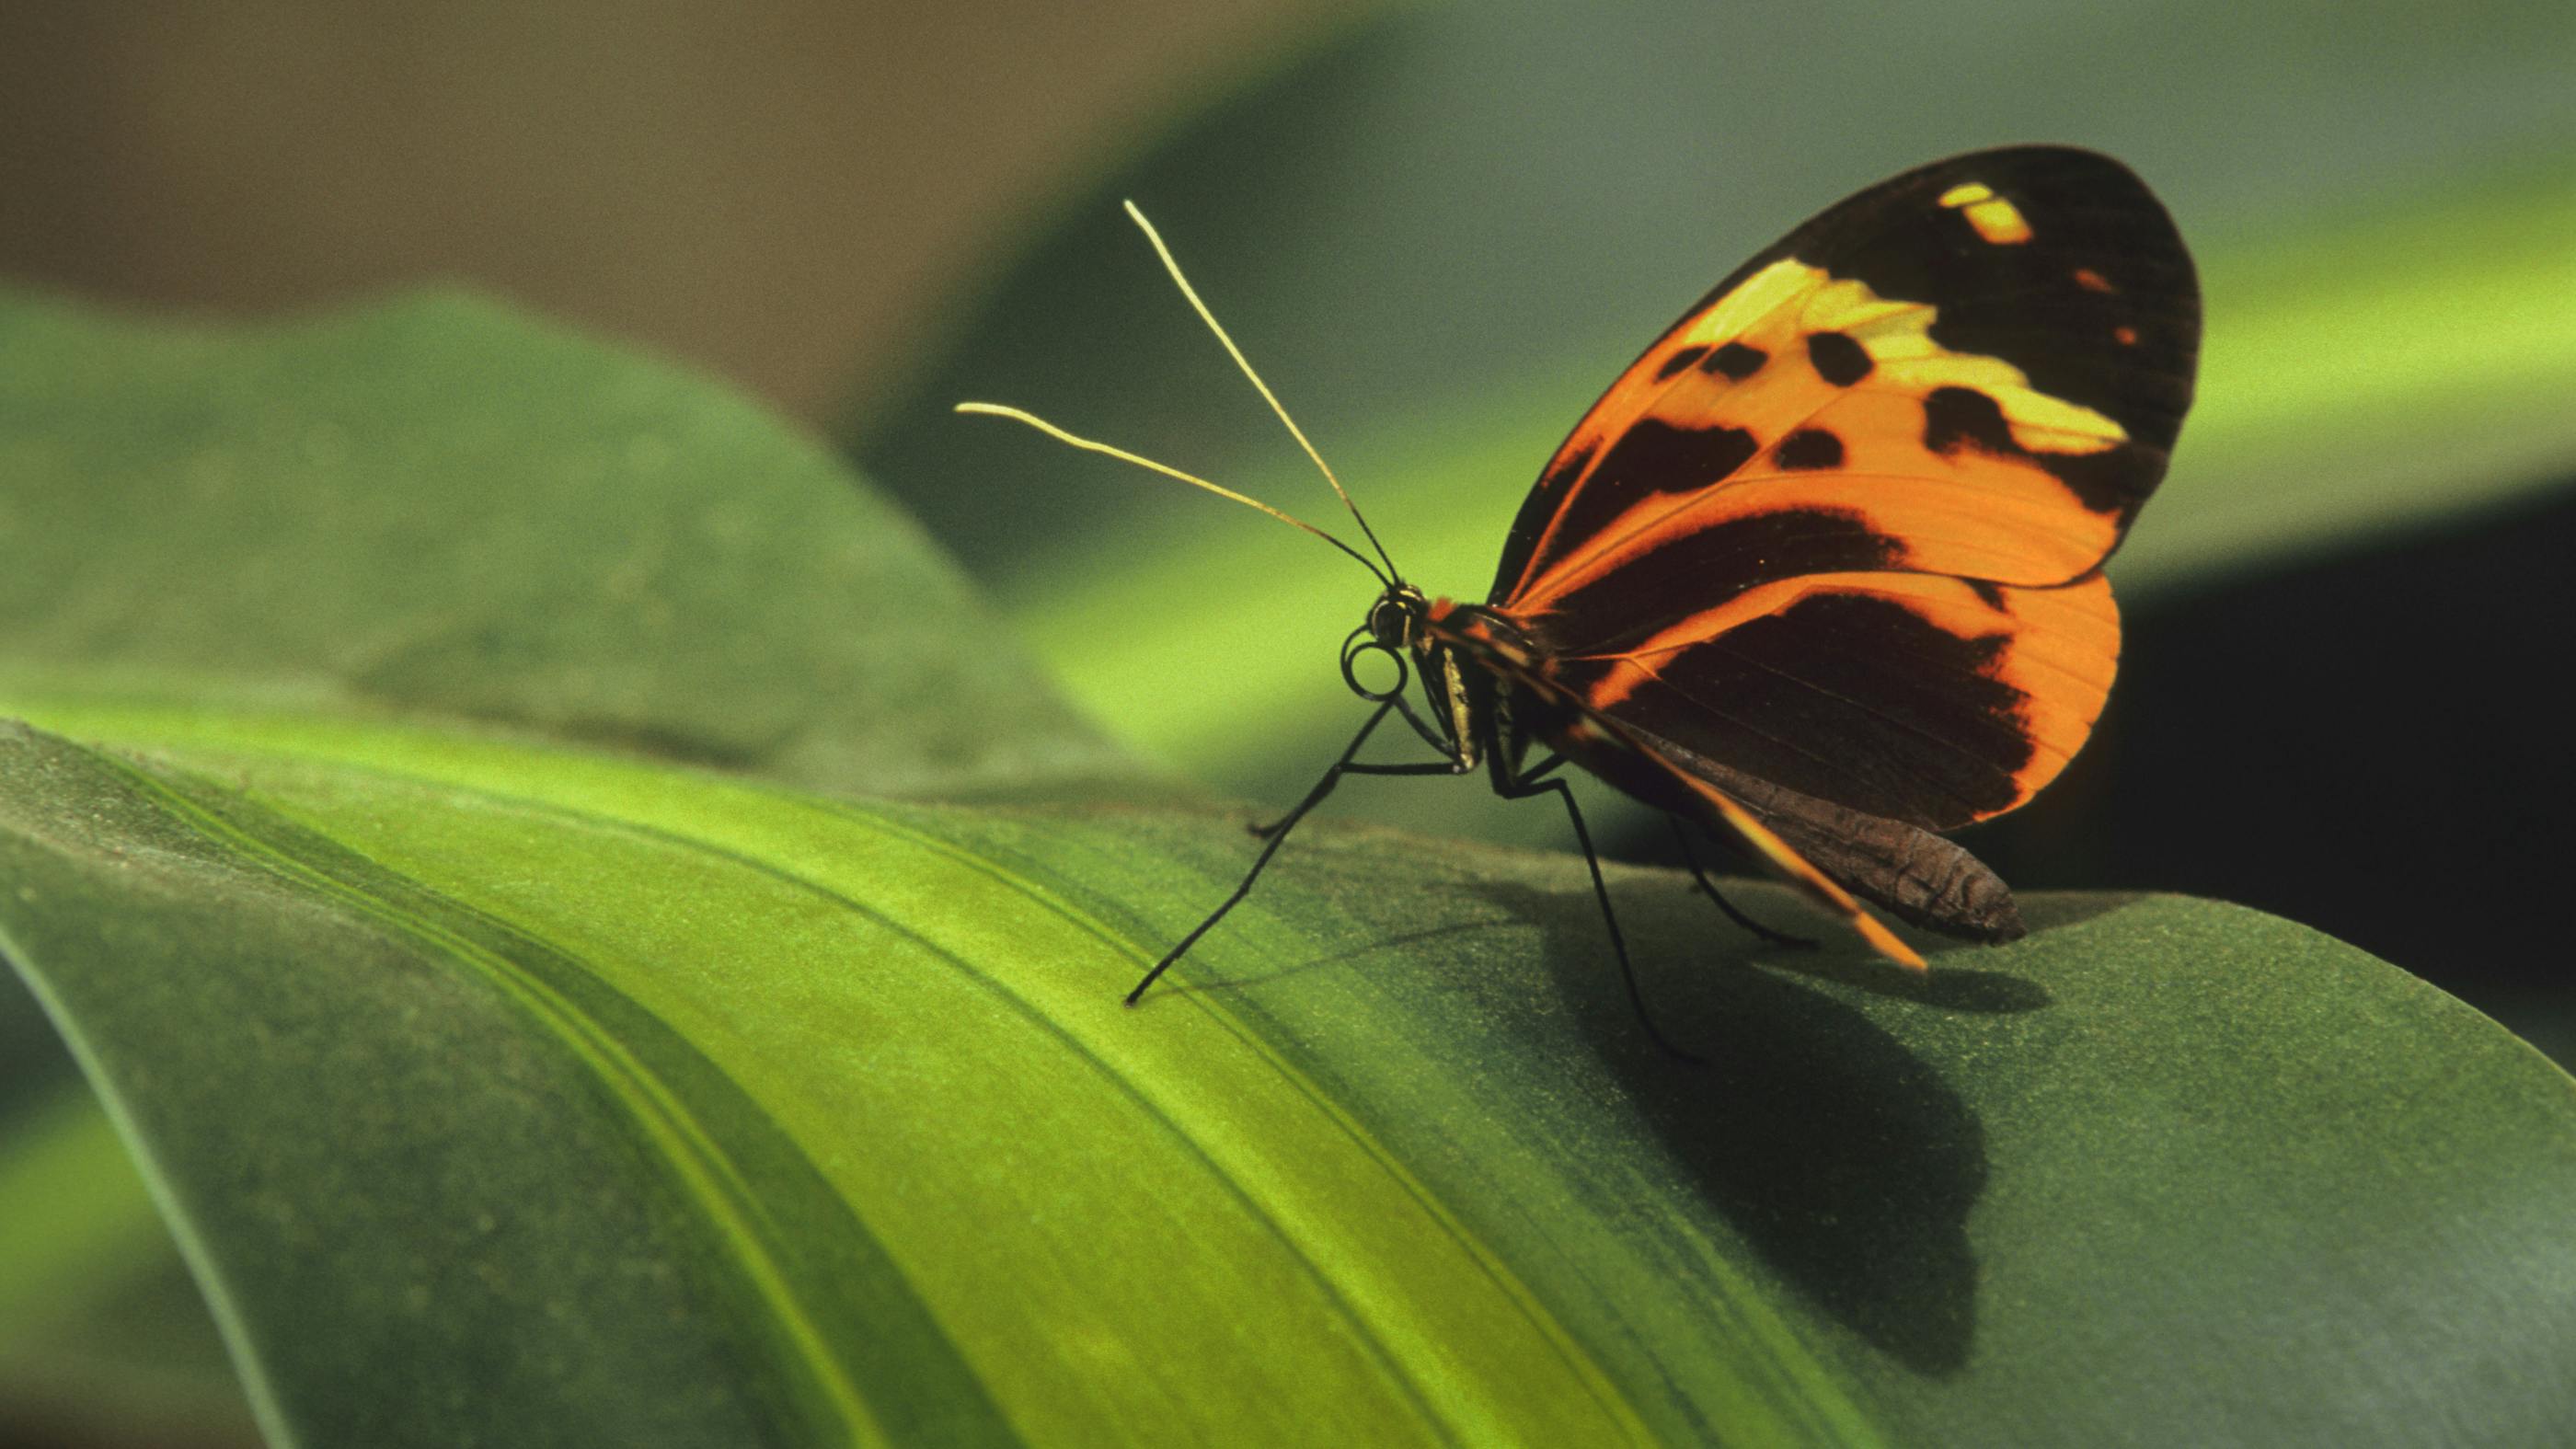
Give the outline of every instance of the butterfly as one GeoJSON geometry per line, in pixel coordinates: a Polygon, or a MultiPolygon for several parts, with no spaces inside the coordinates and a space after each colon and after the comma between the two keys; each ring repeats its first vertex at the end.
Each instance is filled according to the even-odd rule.
{"type": "Polygon", "coordinates": [[[1633,1001],[1646,1016],[1584,819],[1561,771],[1568,764],[1746,851],[1897,963],[1923,970],[1924,958],[1871,911],[1970,941],[2005,942],[2025,932],[2008,886],[1944,833],[2015,809],[2052,781],[2082,746],[2105,701],[2119,656],[2119,617],[2101,568],[2163,476],[2193,392],[2201,314],[2194,266],[2171,218],[2144,184],[2117,160],[2076,148],[2019,145],[1942,159],[1866,189],[1813,217],[1723,279],[1618,376],[1547,462],[1514,520],[1483,603],[1433,596],[1404,579],[1342,486],[1206,308],[1143,216],[1129,207],[1182,290],[1341,496],[1376,556],[1256,500],[996,404],[963,403],[1213,491],[1319,535],[1372,570],[1381,588],[1341,653],[1345,684],[1375,708],[1334,765],[1288,814],[1254,831],[1267,842],[1236,892],[1166,954],[1126,998],[1130,1004],[1245,896],[1293,827],[1346,776],[1483,772],[1505,798],[1555,794],[1567,809],[1633,1001]],[[1439,756],[1406,764],[1361,762],[1360,750],[1393,712],[1439,756]],[[1371,655],[1395,662],[1391,687],[1362,680],[1371,655]]]}

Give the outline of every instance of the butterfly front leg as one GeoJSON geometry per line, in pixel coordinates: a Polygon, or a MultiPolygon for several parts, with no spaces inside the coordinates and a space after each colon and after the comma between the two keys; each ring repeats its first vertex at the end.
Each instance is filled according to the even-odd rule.
{"type": "MultiPolygon", "coordinates": [[[[1339,757],[1294,808],[1277,821],[1249,827],[1266,844],[1232,894],[1155,963],[1124,999],[1133,1007],[1149,987],[1244,898],[1294,826],[1325,799],[1345,775],[1417,776],[1458,774],[1472,770],[1480,759],[1501,759],[1494,750],[1478,748],[1490,739],[1491,710],[1481,709],[1485,698],[1468,694],[1453,656],[1422,657],[1427,693],[1434,708],[1433,717],[1451,725],[1445,735],[1436,731],[1406,701],[1402,677],[1392,689],[1381,693],[1353,682],[1354,690],[1377,705],[1339,757]],[[1364,763],[1356,760],[1361,749],[1390,712],[1400,712],[1414,731],[1443,756],[1440,760],[1403,763],[1364,763]],[[1449,687],[1446,694],[1427,686],[1434,677],[1449,687]]],[[[1351,678],[1349,658],[1345,656],[1345,677],[1351,678]]]]}
{"type": "Polygon", "coordinates": [[[1391,698],[1380,703],[1337,760],[1288,814],[1265,830],[1256,830],[1267,842],[1234,892],[1158,961],[1125,997],[1125,1005],[1134,1006],[1153,983],[1248,895],[1251,888],[1295,825],[1330,794],[1344,775],[1421,775],[1450,773],[1450,764],[1444,761],[1401,764],[1357,763],[1356,755],[1397,702],[1391,698]]]}
{"type": "MultiPolygon", "coordinates": [[[[1355,766],[1348,757],[1323,778],[1330,782],[1318,787],[1328,793],[1346,772],[1361,776],[1433,776],[1437,773],[1467,773],[1476,767],[1476,754],[1464,753],[1432,730],[1400,693],[1383,700],[1360,735],[1364,740],[1391,708],[1403,717],[1425,744],[1443,754],[1443,761],[1427,761],[1409,766],[1355,766]]],[[[1314,802],[1305,802],[1276,820],[1256,820],[1243,827],[1257,841],[1266,841],[1297,822],[1295,818],[1314,807],[1314,802]]]]}

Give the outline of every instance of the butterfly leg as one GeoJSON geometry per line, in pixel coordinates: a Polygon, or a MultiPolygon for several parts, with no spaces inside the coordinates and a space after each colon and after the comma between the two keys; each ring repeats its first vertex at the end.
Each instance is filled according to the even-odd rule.
{"type": "Polygon", "coordinates": [[[1815,939],[1778,931],[1748,917],[1722,894],[1703,869],[1685,828],[1678,817],[1667,815],[1666,819],[1686,863],[1698,885],[1729,919],[1742,929],[1774,945],[1809,950],[1819,945],[1815,939]]]}
{"type": "Polygon", "coordinates": [[[1563,802],[1587,863],[1598,904],[1636,1016],[1650,1039],[1666,1054],[1693,1064],[1705,1064],[1706,1059],[1674,1044],[1654,1023],[1635,975],[1588,830],[1566,780],[1541,778],[1561,764],[1563,759],[1555,757],[1513,779],[1496,778],[1496,791],[1505,799],[1523,799],[1553,792],[1563,802]]]}
{"type": "MultiPolygon", "coordinates": [[[[1397,693],[1387,698],[1385,704],[1399,711],[1411,727],[1437,751],[1447,755],[1454,748],[1432,731],[1401,694],[1397,693]]],[[[1247,832],[1256,838],[1266,840],[1286,830],[1308,806],[1302,806],[1276,821],[1247,823],[1247,832]]],[[[1372,767],[1359,767],[1347,772],[1358,773],[1434,774],[1456,772],[1464,767],[1451,764],[1383,770],[1372,767]]],[[[1373,718],[1368,728],[1373,729],[1376,722],[1373,718]]],[[[1321,787],[1329,792],[1330,783],[1321,787]]]]}
{"type": "Polygon", "coordinates": [[[1356,764],[1355,757],[1373,731],[1395,705],[1388,700],[1369,717],[1337,761],[1291,811],[1265,833],[1267,843],[1235,891],[1167,953],[1145,975],[1123,1000],[1133,1008],[1147,989],[1244,898],[1296,823],[1326,798],[1344,775],[1422,775],[1455,773],[1450,760],[1404,764],[1356,764]]]}

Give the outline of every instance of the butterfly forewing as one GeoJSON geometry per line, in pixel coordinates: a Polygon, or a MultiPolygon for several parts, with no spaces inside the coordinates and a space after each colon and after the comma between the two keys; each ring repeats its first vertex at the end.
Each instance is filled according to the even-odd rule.
{"type": "Polygon", "coordinates": [[[1811,514],[1799,557],[1729,577],[1739,589],[1840,558],[1845,566],[1914,568],[2037,586],[2068,581],[2100,562],[2161,476],[2191,391],[2200,310],[2191,262],[2161,204],[2117,161],[2065,148],[2029,147],[1979,153],[1934,164],[1865,191],[1818,216],[1738,269],[1646,350],[1589,411],[1547,466],[1512,526],[1488,601],[1524,613],[1555,606],[1647,549],[1717,530],[1719,555],[1764,551],[1755,534],[1764,516],[1800,508],[1811,514]]]}

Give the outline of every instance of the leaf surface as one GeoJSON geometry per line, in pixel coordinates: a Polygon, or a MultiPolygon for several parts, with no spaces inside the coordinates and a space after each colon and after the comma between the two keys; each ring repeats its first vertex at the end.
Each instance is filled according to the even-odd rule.
{"type": "MultiPolygon", "coordinates": [[[[2400,972],[2288,922],[2178,898],[2043,897],[2016,947],[1944,951],[1921,986],[1849,951],[1759,957],[1674,875],[1618,867],[1612,880],[1659,1022],[1714,1065],[1659,1057],[1629,1015],[1579,860],[1319,822],[1141,1011],[1117,996],[1249,862],[1242,815],[1180,795],[1083,732],[1007,651],[941,671],[939,649],[991,637],[975,613],[922,615],[889,602],[958,596],[953,573],[853,480],[694,383],[472,305],[435,301],[264,335],[150,334],[34,307],[0,326],[65,367],[10,366],[5,506],[29,563],[1,600],[0,703],[36,724],[0,733],[0,937],[141,1167],[136,1178],[42,1079],[11,1087],[0,1201],[63,1253],[0,1252],[0,1337],[62,1263],[107,1263],[148,1191],[201,1285],[262,1425],[278,1442],[876,1442],[1866,1443],[1989,1439],[2532,1442],[2566,1435],[2576,1319],[2559,1209],[2576,1183],[2576,1085],[2499,1029],[2400,972]],[[498,493],[472,476],[581,436],[629,390],[733,422],[692,434],[651,507],[612,469],[526,463],[498,493]],[[678,551],[621,594],[617,537],[724,513],[744,486],[796,541],[678,551]],[[561,373],[570,421],[520,416],[518,450],[439,410],[561,373]],[[438,640],[439,670],[390,668],[348,634],[438,640]],[[726,602],[784,579],[850,612],[726,602]],[[295,463],[328,398],[349,451],[295,463]],[[746,663],[715,658],[746,619],[772,630],[746,663]],[[809,678],[852,680],[853,698],[797,705],[809,678]],[[274,508],[250,482],[272,468],[293,484],[274,508]],[[840,565],[797,584],[799,548],[840,565]]],[[[1752,909],[1797,924],[1784,895],[1753,886],[1752,909]]]]}

